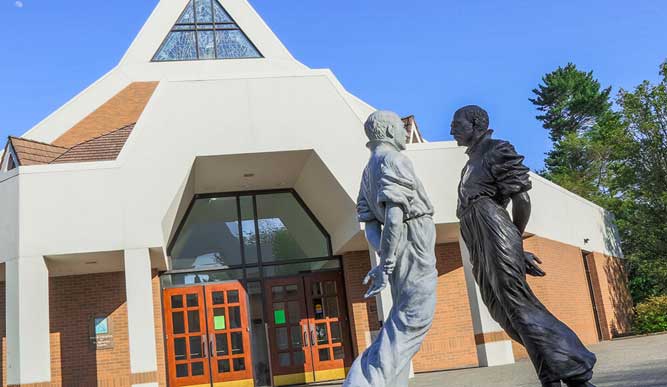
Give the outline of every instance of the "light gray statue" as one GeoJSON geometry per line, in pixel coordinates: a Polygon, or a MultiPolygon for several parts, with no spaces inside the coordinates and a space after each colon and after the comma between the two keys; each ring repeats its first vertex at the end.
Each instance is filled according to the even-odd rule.
{"type": "Polygon", "coordinates": [[[370,244],[380,255],[380,264],[369,272],[363,283],[373,282],[366,294],[366,298],[378,295],[390,282],[393,301],[393,306],[377,338],[371,345],[353,364],[343,386],[350,387],[404,387],[408,385],[409,370],[412,358],[418,352],[425,337],[432,324],[436,300],[437,275],[435,252],[435,228],[433,220],[433,207],[415,173],[411,162],[401,151],[405,150],[407,134],[403,122],[396,113],[384,111],[372,113],[365,124],[365,132],[370,141],[367,145],[371,152],[371,157],[363,173],[357,207],[359,221],[365,223],[366,236],[370,244]]]}

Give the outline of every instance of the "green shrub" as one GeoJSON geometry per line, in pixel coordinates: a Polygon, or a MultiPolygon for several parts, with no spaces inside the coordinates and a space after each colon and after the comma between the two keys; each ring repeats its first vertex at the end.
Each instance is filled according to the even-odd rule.
{"type": "Polygon", "coordinates": [[[634,330],[638,333],[650,333],[663,332],[667,331],[667,296],[655,296],[636,306],[636,314],[634,326],[634,330]]]}

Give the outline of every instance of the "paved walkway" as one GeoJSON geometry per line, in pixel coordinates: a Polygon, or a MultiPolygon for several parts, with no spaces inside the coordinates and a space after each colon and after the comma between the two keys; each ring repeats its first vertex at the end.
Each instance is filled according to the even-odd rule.
{"type": "MultiPolygon", "coordinates": [[[[599,387],[667,387],[667,334],[654,336],[633,338],[605,342],[589,347],[598,357],[593,383],[599,387]]],[[[531,364],[527,361],[520,361],[513,365],[450,371],[417,375],[410,383],[410,387],[540,387],[531,364]]],[[[328,386],[340,386],[340,384],[322,384],[328,386]]]]}

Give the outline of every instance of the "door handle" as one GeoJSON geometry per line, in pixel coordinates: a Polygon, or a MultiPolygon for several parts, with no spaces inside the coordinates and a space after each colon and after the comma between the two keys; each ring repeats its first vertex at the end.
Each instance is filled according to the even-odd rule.
{"type": "Polygon", "coordinates": [[[209,342],[209,351],[211,358],[215,357],[214,348],[214,344],[213,339],[214,341],[213,337],[209,342]]]}
{"type": "Polygon", "coordinates": [[[207,339],[205,335],[203,335],[202,338],[202,354],[204,358],[208,358],[209,356],[208,352],[207,339]]]}
{"type": "Polygon", "coordinates": [[[311,329],[311,345],[314,346],[315,346],[317,342],[316,339],[315,333],[315,329],[311,329]]]}
{"type": "Polygon", "coordinates": [[[309,346],[308,339],[308,331],[309,330],[305,329],[303,331],[303,341],[304,339],[303,347],[305,347],[309,346]]]}

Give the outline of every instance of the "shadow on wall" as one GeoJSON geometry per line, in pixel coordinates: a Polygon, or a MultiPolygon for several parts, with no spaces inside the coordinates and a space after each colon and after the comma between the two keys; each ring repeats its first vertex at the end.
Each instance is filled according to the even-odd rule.
{"type": "Polygon", "coordinates": [[[629,290],[627,272],[623,259],[622,242],[615,223],[615,219],[612,213],[605,211],[603,236],[605,236],[605,245],[608,252],[612,253],[612,256],[604,255],[604,264],[603,268],[607,281],[610,306],[613,310],[613,319],[610,326],[612,337],[616,337],[630,332],[634,313],[634,306],[629,290]]]}
{"type": "Polygon", "coordinates": [[[125,385],[130,383],[129,351],[124,273],[120,272],[50,278],[50,314],[52,383],[63,386],[125,385]],[[98,346],[91,338],[95,336],[94,325],[95,318],[107,317],[108,323],[107,343],[98,346]]]}

